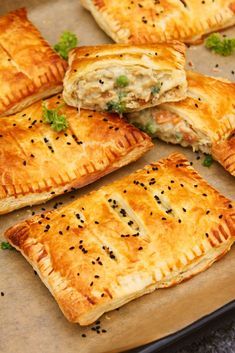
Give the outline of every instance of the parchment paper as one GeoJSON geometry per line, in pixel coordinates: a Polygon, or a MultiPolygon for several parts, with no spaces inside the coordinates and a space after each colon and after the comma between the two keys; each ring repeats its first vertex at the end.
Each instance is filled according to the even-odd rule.
{"type": "MultiPolygon", "coordinates": [[[[231,252],[205,272],[184,283],[170,289],[158,290],[132,302],[119,309],[104,315],[100,320],[101,329],[108,331],[98,334],[89,327],[83,329],[78,325],[67,322],[53,298],[34,272],[31,267],[20,254],[15,251],[0,251],[0,289],[5,295],[0,297],[0,353],[109,353],[123,351],[158,339],[177,331],[235,299],[235,246],[231,252]],[[86,333],[86,337],[81,336],[86,333]]],[[[25,5],[28,9],[30,19],[35,23],[49,42],[54,45],[62,31],[67,30],[77,33],[81,45],[96,44],[111,42],[109,38],[100,30],[91,16],[80,5],[78,0],[50,0],[14,1],[0,0],[0,14],[25,5]]],[[[57,202],[68,202],[72,195],[79,196],[89,191],[97,188],[133,171],[174,151],[183,152],[193,163],[196,170],[215,187],[228,197],[235,199],[235,179],[227,173],[215,162],[210,168],[206,168],[201,165],[203,158],[196,160],[197,155],[190,150],[156,141],[155,147],[140,160],[122,169],[75,193],[59,197],[44,205],[25,209],[0,217],[0,240],[5,229],[17,222],[31,215],[32,211],[40,212],[42,208],[50,209],[57,202]]],[[[231,71],[235,69],[235,56],[223,58],[208,52],[202,45],[188,49],[188,62],[192,61],[197,70],[210,75],[222,76],[234,81],[234,76],[231,71]],[[216,64],[220,64],[218,68],[214,68],[216,64]]],[[[225,33],[235,36],[235,30],[231,29],[225,33]]]]}

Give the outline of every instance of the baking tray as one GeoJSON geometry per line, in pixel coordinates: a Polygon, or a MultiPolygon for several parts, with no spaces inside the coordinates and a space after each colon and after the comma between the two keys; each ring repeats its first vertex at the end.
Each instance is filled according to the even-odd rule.
{"type": "MultiPolygon", "coordinates": [[[[235,246],[229,254],[206,271],[190,280],[172,288],[157,291],[133,301],[119,309],[104,315],[101,319],[101,325],[107,332],[98,336],[90,327],[84,328],[66,321],[53,298],[35,274],[30,266],[20,254],[14,251],[0,251],[0,290],[6,294],[1,297],[0,324],[0,353],[48,353],[110,353],[123,351],[141,346],[158,340],[150,346],[139,349],[143,352],[149,352],[158,349],[190,332],[201,323],[215,317],[219,311],[230,310],[232,302],[235,298],[235,246]],[[87,338],[81,337],[85,333],[87,338]]],[[[56,43],[61,32],[68,29],[78,35],[80,45],[87,45],[107,43],[112,42],[98,27],[89,13],[82,8],[78,0],[20,0],[0,0],[0,15],[24,5],[28,8],[29,17],[41,31],[44,37],[52,44],[56,43]]],[[[196,170],[212,185],[229,198],[235,199],[235,179],[226,172],[219,164],[215,163],[209,168],[202,167],[202,155],[194,153],[190,150],[156,141],[154,148],[139,160],[127,166],[76,192],[61,196],[43,205],[23,209],[0,217],[0,240],[5,229],[23,219],[30,217],[33,211],[41,213],[41,208],[51,209],[56,202],[69,202],[72,196],[78,197],[105,184],[109,183],[140,168],[149,163],[176,151],[184,153],[193,164],[196,170]]],[[[187,50],[187,67],[209,75],[220,76],[234,80],[235,63],[234,57],[224,58],[208,52],[203,46],[193,46],[187,50]]],[[[226,33],[235,36],[235,29],[230,29],[226,33]]]]}
{"type": "Polygon", "coordinates": [[[128,353],[152,353],[163,352],[162,350],[166,348],[171,348],[171,346],[179,341],[203,328],[216,320],[220,318],[224,318],[226,314],[233,312],[235,313],[235,299],[229,303],[209,314],[197,321],[181,330],[180,330],[175,333],[163,338],[144,346],[142,346],[132,350],[129,350],[128,353]]]}

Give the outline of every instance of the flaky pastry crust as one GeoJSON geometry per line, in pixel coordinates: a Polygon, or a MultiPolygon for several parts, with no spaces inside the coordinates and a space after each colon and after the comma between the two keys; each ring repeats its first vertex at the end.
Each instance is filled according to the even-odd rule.
{"type": "Polygon", "coordinates": [[[145,0],[141,1],[121,0],[81,0],[82,4],[90,11],[99,25],[115,42],[122,43],[148,43],[163,42],[174,39],[189,43],[193,43],[201,39],[205,34],[225,28],[229,27],[235,24],[235,4],[234,0],[216,0],[212,1],[190,0],[167,0],[155,1],[145,0]]]}
{"type": "Polygon", "coordinates": [[[0,17],[0,83],[1,87],[0,96],[0,116],[10,115],[16,113],[36,101],[62,91],[62,82],[67,64],[49,45],[42,37],[40,33],[28,19],[26,9],[22,8],[0,17]]]}
{"type": "Polygon", "coordinates": [[[137,159],[153,146],[151,139],[145,134],[127,123],[116,115],[106,114],[82,110],[79,112],[74,108],[65,105],[59,95],[45,101],[47,108],[52,109],[56,108],[62,104],[58,114],[66,116],[69,126],[66,131],[56,132],[49,125],[43,122],[42,111],[42,102],[37,102],[22,111],[10,117],[0,118],[0,215],[25,206],[43,202],[67,191],[82,187],[119,168],[137,159]]]}
{"type": "MultiPolygon", "coordinates": [[[[107,90],[104,90],[105,84],[110,83],[111,70],[116,69],[119,73],[123,71],[127,73],[127,77],[131,72],[134,72],[133,82],[127,85],[128,91],[122,88],[119,93],[124,96],[122,99],[126,107],[125,112],[130,111],[136,111],[165,102],[182,100],[186,95],[187,84],[185,70],[185,45],[177,41],[172,41],[167,43],[143,44],[136,45],[116,44],[110,44],[95,46],[89,46],[79,47],[72,50],[69,55],[69,67],[65,75],[64,84],[63,96],[67,104],[85,109],[104,110],[99,106],[97,93],[101,94],[101,100],[111,100],[113,88],[109,84],[107,90]],[[139,90],[144,91],[148,89],[148,83],[152,78],[157,79],[157,84],[160,85],[159,89],[160,95],[150,93],[145,99],[138,99],[139,90]],[[81,94],[81,85],[84,81],[86,85],[90,84],[90,90],[82,99],[81,94]],[[133,87],[131,93],[131,102],[127,103],[126,100],[129,94],[130,86],[133,87]],[[92,102],[90,97],[95,92],[96,94],[92,102]],[[94,81],[94,75],[98,72],[96,79],[94,81]]],[[[114,75],[113,82],[115,87],[115,73],[114,75]]]]}
{"type": "MultiPolygon", "coordinates": [[[[229,172],[234,176],[235,170],[235,146],[234,142],[235,120],[235,84],[226,80],[208,76],[192,71],[187,71],[187,77],[188,85],[187,98],[178,102],[168,102],[152,108],[148,111],[142,111],[143,117],[150,114],[154,117],[159,112],[168,112],[172,114],[172,121],[174,121],[174,114],[177,122],[177,117],[186,122],[187,126],[185,132],[189,126],[192,132],[197,133],[199,141],[195,145],[189,134],[187,142],[184,140],[172,142],[181,144],[185,147],[185,142],[192,146],[195,150],[199,148],[202,152],[211,153],[214,158],[229,172]]],[[[164,136],[160,132],[162,124],[160,127],[152,136],[158,137],[164,140],[164,136]]],[[[139,121],[140,117],[129,115],[130,122],[139,121]]],[[[176,131],[176,125],[172,124],[171,128],[172,136],[176,131]]]]}
{"type": "Polygon", "coordinates": [[[56,210],[34,217],[12,227],[5,234],[7,240],[24,255],[38,273],[55,298],[68,320],[84,325],[89,325],[105,312],[116,308],[136,298],[157,288],[169,287],[189,278],[198,273],[205,270],[228,251],[235,239],[235,205],[206,183],[189,164],[183,155],[173,154],[162,160],[89,194],[56,210]]]}

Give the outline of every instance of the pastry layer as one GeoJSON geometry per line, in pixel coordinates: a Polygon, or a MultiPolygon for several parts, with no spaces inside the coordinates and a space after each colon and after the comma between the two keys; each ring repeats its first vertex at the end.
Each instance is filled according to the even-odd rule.
{"type": "Polygon", "coordinates": [[[168,101],[177,101],[186,97],[186,89],[187,85],[185,72],[184,68],[185,64],[185,45],[179,42],[166,43],[168,44],[124,45],[117,44],[88,47],[79,47],[70,52],[69,61],[69,67],[64,80],[64,88],[63,95],[66,103],[72,106],[101,111],[112,111],[121,114],[125,112],[136,111],[168,101]]]}
{"type": "Polygon", "coordinates": [[[189,164],[182,154],[173,154],[162,160],[89,194],[56,210],[36,216],[12,227],[5,234],[8,241],[22,253],[38,273],[55,298],[68,320],[84,325],[89,325],[105,312],[118,307],[155,289],[172,286],[206,269],[229,250],[235,239],[235,213],[234,204],[206,183],[189,164]]]}
{"type": "Polygon", "coordinates": [[[82,4],[91,12],[99,26],[116,42],[121,43],[131,43],[133,44],[163,42],[174,39],[189,43],[193,43],[201,39],[203,35],[235,25],[235,0],[211,0],[207,1],[195,0],[170,0],[158,1],[142,0],[141,2],[128,0],[81,0],[82,4]]]}
{"type": "Polygon", "coordinates": [[[43,122],[42,101],[35,103],[21,112],[9,117],[0,118],[0,214],[6,213],[18,208],[43,202],[65,192],[75,188],[79,188],[96,180],[110,172],[137,159],[152,147],[151,139],[146,135],[124,121],[117,116],[106,113],[99,113],[81,109],[80,114],[76,109],[65,105],[59,95],[44,101],[48,109],[54,109],[62,105],[59,110],[59,115],[65,115],[69,126],[66,131],[56,132],[47,124],[43,122]]]}
{"type": "Polygon", "coordinates": [[[26,9],[22,8],[0,17],[0,83],[1,87],[0,96],[0,116],[13,114],[21,110],[25,107],[41,99],[57,93],[62,90],[62,82],[67,64],[49,45],[42,37],[40,33],[28,19],[26,9]]]}
{"type": "Polygon", "coordinates": [[[234,141],[235,121],[235,84],[224,80],[206,76],[195,72],[187,72],[188,87],[187,98],[179,102],[167,103],[135,113],[128,115],[128,120],[154,137],[158,137],[167,142],[181,145],[185,147],[190,146],[195,150],[199,150],[205,153],[211,153],[215,159],[219,161],[233,176],[235,172],[234,161],[235,149],[234,141]]]}

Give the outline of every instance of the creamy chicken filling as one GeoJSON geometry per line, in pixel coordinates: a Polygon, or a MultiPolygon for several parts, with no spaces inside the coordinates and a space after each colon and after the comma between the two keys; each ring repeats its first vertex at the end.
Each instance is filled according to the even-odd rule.
{"type": "Polygon", "coordinates": [[[127,111],[129,111],[147,103],[155,104],[163,93],[170,90],[176,86],[175,82],[171,78],[170,74],[166,73],[157,73],[153,70],[139,66],[125,68],[123,67],[114,67],[96,70],[93,72],[86,74],[86,79],[79,79],[77,90],[74,92],[81,106],[90,109],[111,111],[121,114],[127,111]]]}
{"type": "Polygon", "coordinates": [[[139,128],[143,130],[153,137],[157,137],[167,142],[175,144],[179,144],[183,146],[183,147],[192,146],[193,150],[199,150],[204,153],[210,153],[211,149],[211,142],[208,136],[207,136],[200,131],[196,131],[190,123],[176,114],[172,112],[164,110],[158,109],[152,109],[150,108],[137,113],[130,114],[128,119],[132,123],[139,128]]]}

